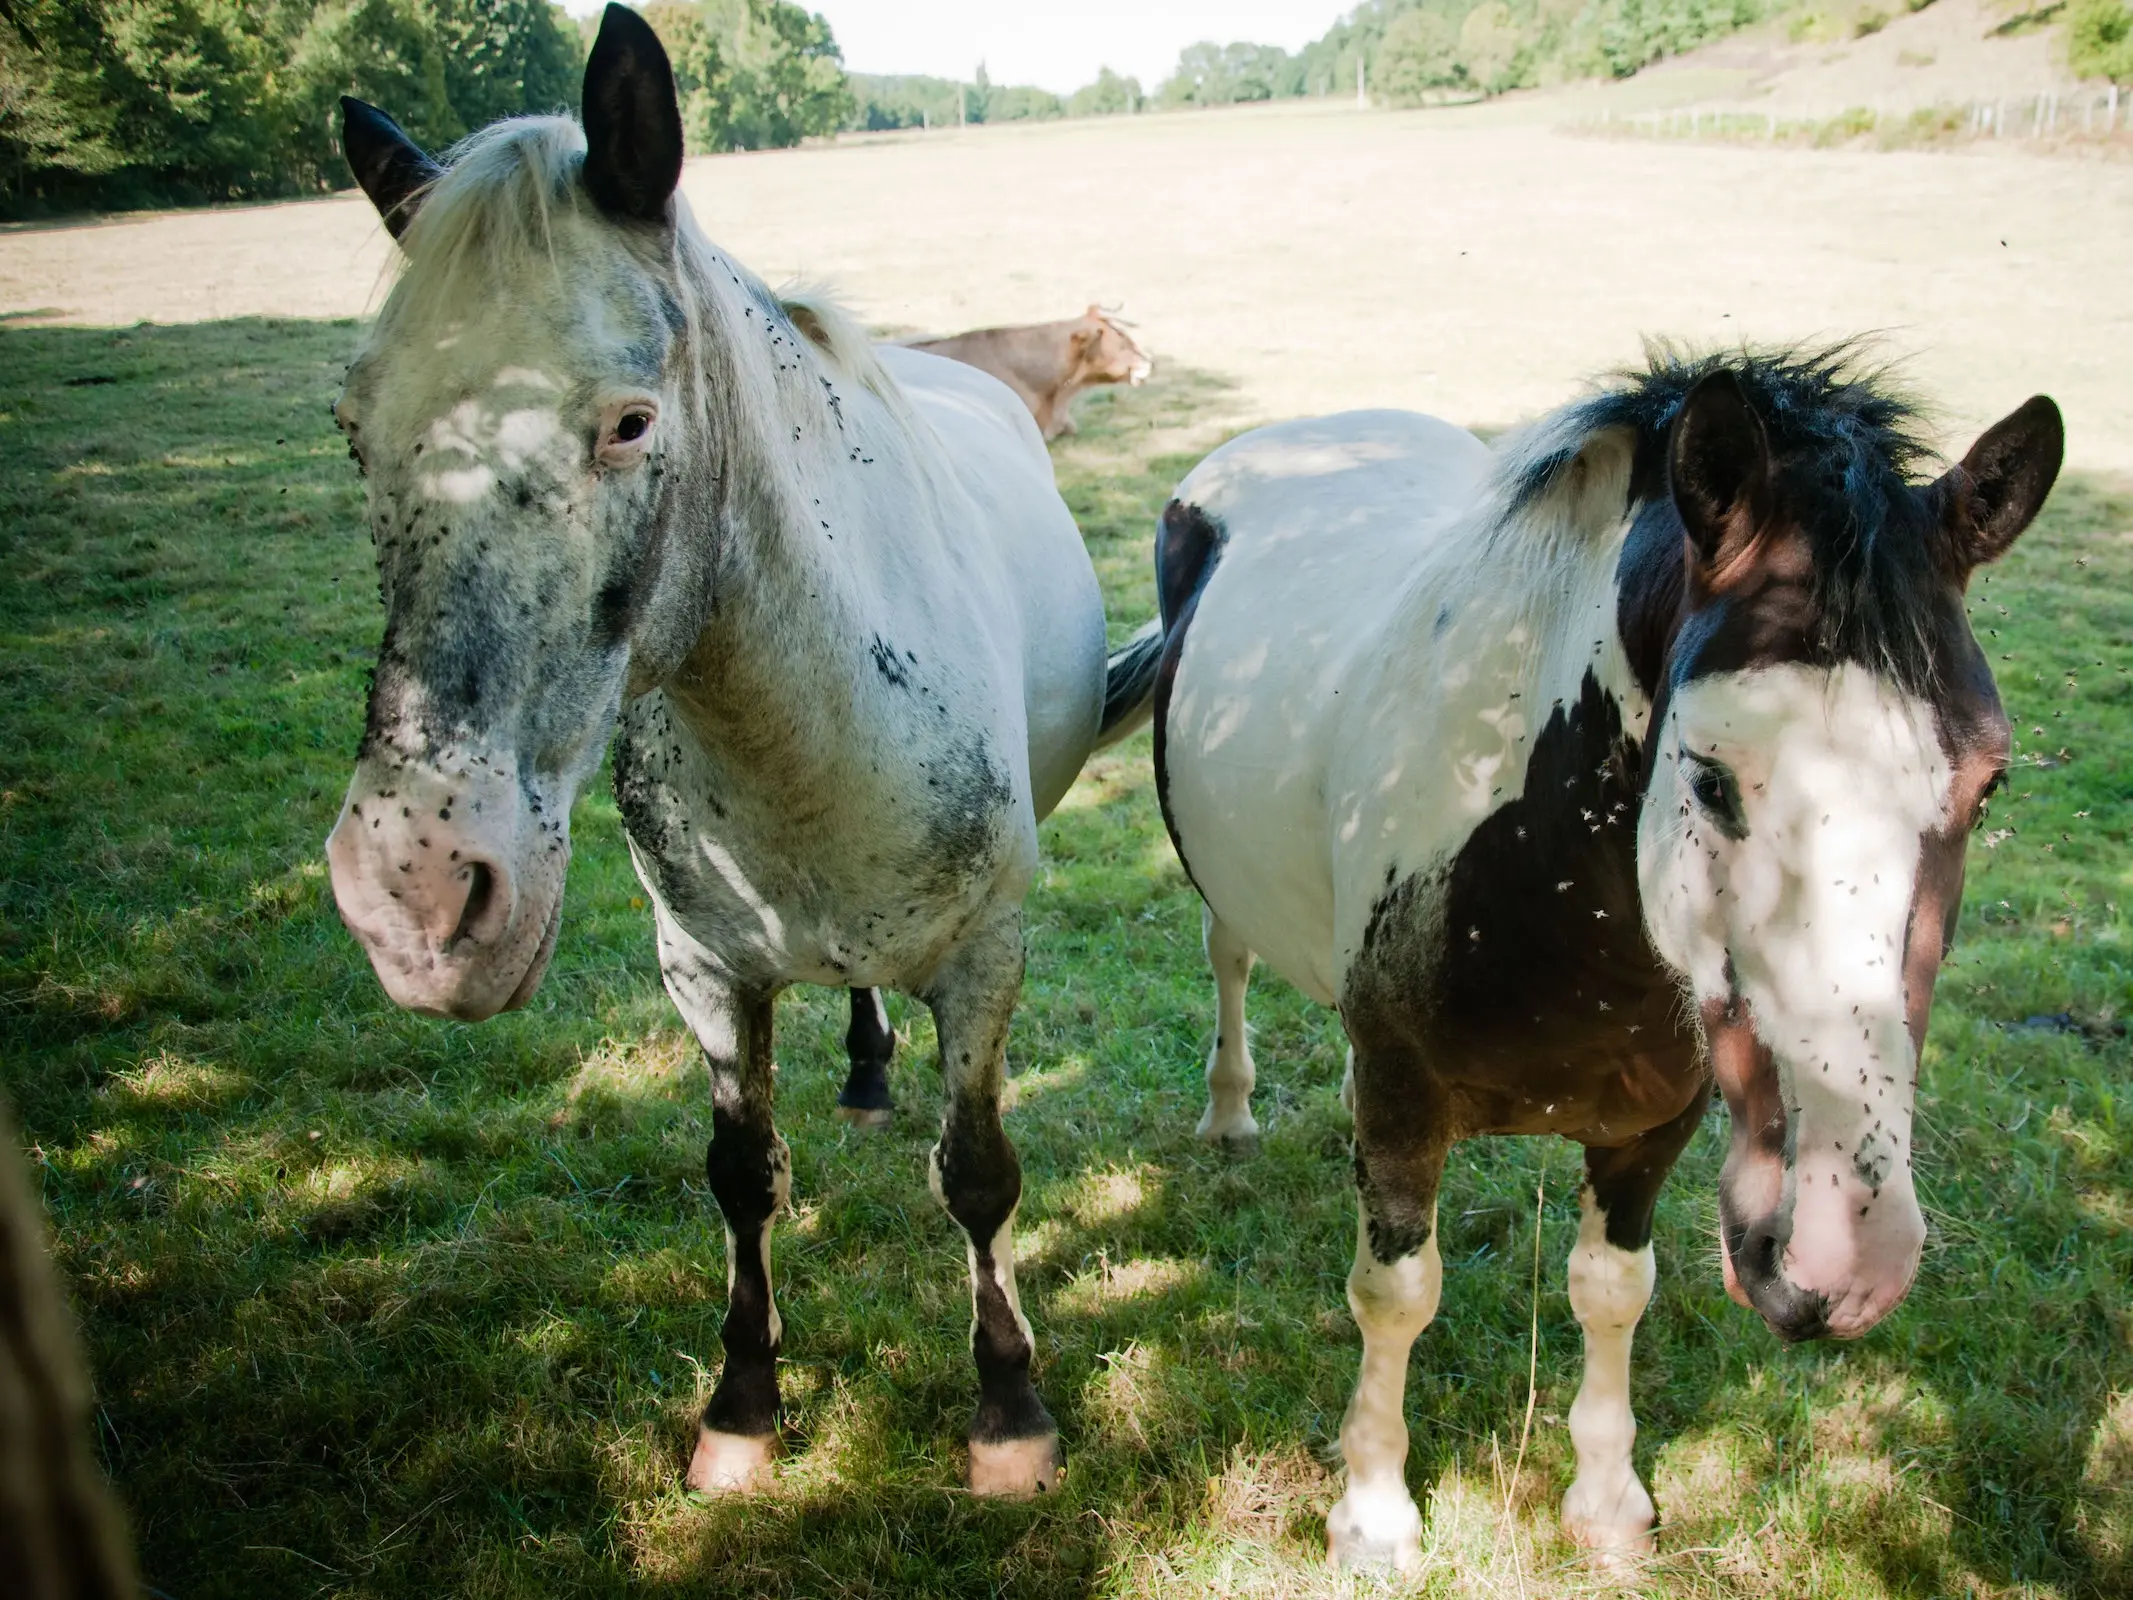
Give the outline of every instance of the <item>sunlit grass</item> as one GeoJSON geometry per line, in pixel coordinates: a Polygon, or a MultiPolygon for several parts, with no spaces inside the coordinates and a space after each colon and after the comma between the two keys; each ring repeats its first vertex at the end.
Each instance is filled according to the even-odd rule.
{"type": "MultiPolygon", "coordinates": [[[[924,1186],[935,1090],[929,1016],[897,999],[896,1128],[870,1140],[833,1121],[843,999],[799,990],[780,1004],[780,1121],[795,1150],[795,1212],[776,1232],[789,1450],[780,1487],[745,1506],[692,1500],[680,1472],[716,1367],[726,1264],[701,1160],[709,1123],[693,1049],[659,990],[648,924],[603,781],[580,801],[565,935],[533,1007],[472,1029],[392,1011],[335,917],[319,854],[348,772],[379,615],[354,476],[325,415],[353,327],[242,322],[185,329],[0,332],[0,1072],[17,1103],[99,1379],[98,1442],[133,1515],[151,1582],[177,1600],[269,1596],[1375,1594],[1319,1562],[1356,1342],[1341,1293],[1353,1234],[1337,1020],[1262,973],[1253,995],[1261,1150],[1235,1161],[1193,1140],[1211,1019],[1196,903],[1160,831],[1145,734],[1095,759],[1045,833],[1009,1123],[1025,1163],[1021,1283],[1072,1462],[1064,1494],[1029,1508],[977,1504],[955,1490],[971,1393],[962,1241],[924,1186]]],[[[1972,604],[2017,722],[2022,766],[1973,853],[1965,920],[1930,1038],[1916,1144],[1932,1241],[1910,1303],[1860,1345],[1784,1350],[1721,1293],[1713,1250],[1719,1119],[1694,1143],[1660,1206],[1658,1292],[1637,1343],[1638,1462],[1661,1509],[1660,1560],[1625,1587],[1581,1564],[1555,1533],[1579,1343],[1562,1288],[1576,1153],[1538,1140],[1462,1146],[1444,1191],[1444,1310],[1416,1349],[1409,1480],[1427,1511],[1428,1595],[2117,1596],[2133,1591],[2133,1058],[2122,1029],[2133,995],[2133,493],[2077,477],[1972,604]],[[1536,1426],[1521,1463],[1534,1190],[1547,1183],[1536,1426]]],[[[1168,487],[1220,434],[1228,396],[1211,379],[1167,372],[1145,389],[1091,395],[1055,456],[1123,638],[1154,609],[1148,537],[1168,487]]]]}

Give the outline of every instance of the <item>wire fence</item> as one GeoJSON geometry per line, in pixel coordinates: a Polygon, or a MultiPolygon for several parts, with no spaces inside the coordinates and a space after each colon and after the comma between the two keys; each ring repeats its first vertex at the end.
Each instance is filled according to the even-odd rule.
{"type": "Polygon", "coordinates": [[[1829,144],[1874,136],[1886,143],[1916,143],[1955,140],[2048,139],[2060,140],[2133,138],[2133,94],[2112,86],[1891,110],[1873,106],[1854,106],[1824,115],[1708,109],[1691,109],[1625,114],[1610,111],[1575,124],[1580,131],[1638,137],[1829,144]]]}

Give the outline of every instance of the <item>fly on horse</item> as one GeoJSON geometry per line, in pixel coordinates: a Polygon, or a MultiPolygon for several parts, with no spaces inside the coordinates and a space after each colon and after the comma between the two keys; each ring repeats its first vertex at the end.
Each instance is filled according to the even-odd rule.
{"type": "Polygon", "coordinates": [[[728,1231],[724,1366],[705,1413],[688,1481],[708,1491],[750,1486],[770,1473],[778,1402],[769,1230],[789,1191],[789,1151],[772,1125],[773,998],[791,983],[900,987],[929,1003],[938,1025],[947,1109],[929,1167],[935,1193],[968,1235],[979,1402],[969,1441],[972,1488],[1015,1495],[1050,1486],[1060,1465],[1055,1427],[1031,1382],[1032,1333],[1016,1298],[1012,1230],[1021,1176],[1000,1120],[1004,1046],[1024,964],[1020,904],[1037,860],[1036,830],[1099,739],[1108,693],[1102,605],[1091,565],[1027,412],[994,379],[942,358],[870,345],[827,303],[781,299],[703,236],[677,193],[683,136],[668,59],[640,16],[609,5],[585,72],[582,120],[537,117],[488,127],[440,167],[375,108],[344,101],[344,144],[359,180],[404,248],[405,268],[349,374],[336,414],[366,475],[386,619],[356,770],[328,848],[337,903],[395,1002],[473,1020],[527,1001],[557,944],[573,796],[613,740],[615,788],[635,865],[652,901],[664,984],[706,1054],[714,1117],[706,1171],[728,1231]]]}
{"type": "Polygon", "coordinates": [[[1253,1135],[1244,989],[1256,955],[1343,1018],[1360,1223],[1347,1296],[1364,1338],[1360,1376],[1341,1431],[1347,1489],[1328,1521],[1332,1555],[1356,1564],[1415,1560],[1421,1520],[1403,1480],[1405,1366],[1440,1297],[1437,1192],[1450,1145],[1479,1134],[1560,1134],[1587,1152],[1569,1296],[1585,1335],[1585,1374],[1569,1420],[1578,1463],[1563,1519],[1576,1540],[1614,1553],[1646,1547],[1654,1508],[1631,1463],[1630,1339],[1655,1282],[1650,1237],[1657,1190],[1703,1116],[1714,1078],[1733,1121],[1718,1197],[1727,1287],[1786,1340],[1861,1335],[1903,1298],[1926,1231],[1909,1172],[1915,1076],[1936,975],[1958,912],[1966,836],[2009,759],[2009,727],[1963,606],[1969,574],[2006,551],[2041,506],[2061,464],[2062,422],[2050,399],[2033,398],[1927,483],[1909,409],[1843,352],[1692,359],[1666,354],[1492,450],[1461,428],[1410,413],[1362,412],[1265,428],[1225,445],[1188,475],[1162,517],[1155,560],[1165,642],[1154,687],[1157,787],[1173,842],[1202,897],[1218,1002],[1205,1136],[1253,1135]]]}

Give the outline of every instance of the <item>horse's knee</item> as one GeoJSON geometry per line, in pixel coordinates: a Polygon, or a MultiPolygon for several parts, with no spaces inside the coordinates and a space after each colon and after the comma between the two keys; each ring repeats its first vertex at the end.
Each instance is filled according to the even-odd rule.
{"type": "Polygon", "coordinates": [[[1578,1322],[1589,1332],[1627,1330],[1639,1320],[1649,1302],[1655,1282],[1655,1257],[1650,1243],[1632,1251],[1610,1243],[1605,1236],[1604,1214],[1592,1204],[1589,1189],[1583,1199],[1584,1210],[1578,1240],[1572,1251],[1569,1267],[1569,1298],[1578,1322]]]}
{"type": "Polygon", "coordinates": [[[728,1228],[743,1237],[763,1230],[790,1198],[790,1149],[772,1127],[727,1120],[714,1113],[714,1136],[706,1150],[706,1179],[728,1228]]]}

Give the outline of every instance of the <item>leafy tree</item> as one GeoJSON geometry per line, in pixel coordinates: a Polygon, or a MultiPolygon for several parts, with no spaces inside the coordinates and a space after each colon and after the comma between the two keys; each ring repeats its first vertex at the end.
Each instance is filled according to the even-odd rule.
{"type": "Polygon", "coordinates": [[[2076,73],[2083,77],[2105,78],[2120,84],[2133,84],[2133,11],[2121,0],[2074,0],[2069,15],[2069,61],[2076,73]]]}
{"type": "Polygon", "coordinates": [[[1185,48],[1176,67],[1157,93],[1164,104],[1174,106],[1208,106],[1261,101],[1301,93],[1301,76],[1294,61],[1279,47],[1239,42],[1224,46],[1204,41],[1185,48]]]}
{"type": "Polygon", "coordinates": [[[1465,15],[1458,35],[1458,58],[1466,76],[1486,94],[1497,94],[1518,84],[1517,68],[1522,44],[1521,34],[1504,0],[1486,0],[1465,15]]]}
{"type": "Polygon", "coordinates": [[[1459,25],[1442,11],[1417,9],[1400,14],[1388,27],[1376,55],[1372,85],[1382,97],[1398,105],[1420,105],[1427,90],[1454,86],[1462,81],[1459,25]]]}
{"type": "Polygon", "coordinates": [[[988,94],[986,113],[987,120],[994,123],[1023,120],[1047,120],[1065,116],[1065,104],[1059,96],[1034,86],[1008,85],[991,87],[988,94]]]}
{"type": "Polygon", "coordinates": [[[102,93],[93,60],[101,35],[101,16],[90,7],[51,0],[7,0],[0,4],[0,182],[9,196],[20,194],[38,173],[70,183],[95,178],[124,164],[124,152],[116,134],[117,108],[102,93]]]}
{"type": "Polygon", "coordinates": [[[442,56],[446,98],[467,132],[507,115],[561,111],[576,107],[583,62],[578,33],[565,14],[546,0],[426,0],[442,56]]]}
{"type": "Polygon", "coordinates": [[[856,130],[876,131],[927,126],[953,126],[957,119],[958,92],[963,86],[949,79],[920,75],[884,75],[848,74],[848,81],[855,103],[845,126],[856,130]]]}
{"type": "Polygon", "coordinates": [[[797,145],[804,137],[829,135],[845,124],[854,106],[838,49],[827,21],[786,0],[727,0],[726,4],[703,6],[731,68],[731,106],[719,149],[764,149],[797,145]]]}
{"type": "Polygon", "coordinates": [[[389,110],[412,137],[429,148],[440,148],[466,132],[466,125],[448,98],[445,66],[433,18],[414,0],[345,0],[317,8],[291,55],[286,81],[289,133],[295,170],[331,174],[337,162],[338,97],[349,93],[389,110]]]}
{"type": "Polygon", "coordinates": [[[1100,69],[1097,79],[1073,94],[1067,102],[1066,114],[1073,117],[1130,114],[1140,109],[1144,98],[1138,78],[1119,75],[1106,66],[1100,69]]]}
{"type": "MultiPolygon", "coordinates": [[[[0,0],[0,214],[70,205],[245,197],[312,191],[348,182],[337,146],[337,96],[350,92],[384,106],[424,144],[438,148],[501,116],[573,107],[588,40],[550,0],[0,0]]],[[[645,8],[673,51],[693,148],[761,148],[835,130],[851,104],[828,23],[786,0],[668,0],[645,8]]]]}

